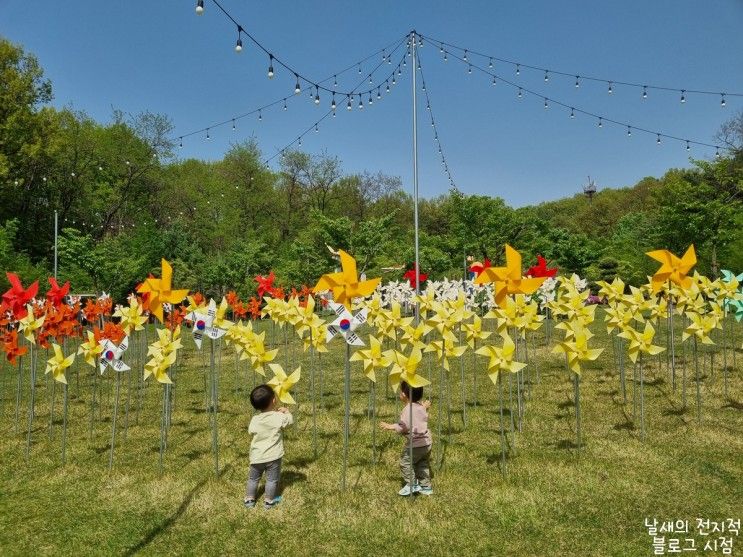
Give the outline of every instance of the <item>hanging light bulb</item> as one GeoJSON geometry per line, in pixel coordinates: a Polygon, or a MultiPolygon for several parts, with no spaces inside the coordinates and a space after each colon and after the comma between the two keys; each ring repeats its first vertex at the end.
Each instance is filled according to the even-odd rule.
{"type": "Polygon", "coordinates": [[[576,80],[575,83],[575,87],[578,88],[580,87],[579,78],[579,76],[577,75],[575,76],[576,80]]]}
{"type": "Polygon", "coordinates": [[[715,156],[716,159],[720,159],[721,157],[720,153],[719,152],[719,147],[716,147],[715,156]]]}
{"type": "Polygon", "coordinates": [[[627,136],[630,137],[632,135],[631,128],[630,126],[627,126],[627,136]]]}
{"type": "Polygon", "coordinates": [[[364,108],[362,96],[360,94],[359,96],[359,102],[358,107],[359,109],[363,109],[364,108]]]}
{"type": "Polygon", "coordinates": [[[352,97],[349,96],[349,97],[347,105],[347,109],[348,111],[352,110],[352,97]]]}
{"type": "Polygon", "coordinates": [[[232,130],[235,131],[236,129],[235,120],[233,117],[232,122],[232,130]]]}
{"type": "Polygon", "coordinates": [[[396,79],[394,75],[393,74],[392,81],[392,85],[395,85],[396,83],[396,79]]]}
{"type": "Polygon", "coordinates": [[[369,84],[372,85],[373,83],[372,75],[370,73],[369,78],[369,84]]]}
{"type": "Polygon", "coordinates": [[[657,134],[657,140],[656,142],[659,146],[661,143],[661,139],[660,134],[657,134]]]}
{"type": "Polygon", "coordinates": [[[183,139],[181,136],[179,139],[179,147],[182,148],[183,146],[183,139]]]}
{"type": "Polygon", "coordinates": [[[361,71],[360,63],[358,66],[358,74],[359,74],[363,73],[361,71]]]}
{"type": "Polygon", "coordinates": [[[544,98],[544,108],[547,109],[548,109],[548,105],[547,98],[544,98]]]}
{"type": "Polygon", "coordinates": [[[235,47],[235,51],[238,53],[242,52],[243,46],[241,37],[242,29],[239,25],[238,28],[238,36],[235,47]]]}
{"type": "Polygon", "coordinates": [[[337,109],[336,108],[335,92],[334,91],[332,95],[331,108],[333,110],[337,109]]]}
{"type": "Polygon", "coordinates": [[[519,87],[517,96],[519,99],[522,98],[522,89],[519,87]]]}
{"type": "Polygon", "coordinates": [[[401,76],[401,69],[398,65],[397,74],[399,76],[401,76]]]}
{"type": "Polygon", "coordinates": [[[204,0],[197,0],[197,4],[195,10],[197,15],[203,15],[204,9],[204,0]]]}
{"type": "Polygon", "coordinates": [[[575,115],[574,108],[571,107],[571,109],[570,118],[573,119],[575,118],[575,115]]]}
{"type": "Polygon", "coordinates": [[[516,74],[517,76],[520,75],[520,64],[516,64],[516,74]]]}
{"type": "Polygon", "coordinates": [[[402,62],[402,66],[405,67],[407,66],[407,63],[405,57],[402,62]]]}
{"type": "Polygon", "coordinates": [[[390,87],[388,82],[386,82],[386,92],[389,93],[390,91],[390,87]]]}
{"type": "Polygon", "coordinates": [[[544,79],[545,82],[547,82],[549,81],[549,77],[548,70],[545,70],[544,79]]]}
{"type": "Polygon", "coordinates": [[[685,95],[685,90],[682,90],[681,93],[680,101],[682,104],[686,102],[685,95]]]}
{"type": "Polygon", "coordinates": [[[689,152],[690,150],[690,144],[689,140],[686,140],[686,151],[689,152]]]}
{"type": "Polygon", "coordinates": [[[318,133],[319,131],[318,123],[316,123],[315,126],[315,132],[318,133]]]}
{"type": "Polygon", "coordinates": [[[210,138],[209,128],[207,128],[206,131],[206,139],[209,140],[210,138]]]}
{"type": "Polygon", "coordinates": [[[301,135],[298,139],[298,145],[301,146],[302,144],[302,140],[301,135]]]}
{"type": "Polygon", "coordinates": [[[608,85],[608,94],[610,94],[610,96],[613,92],[613,82],[610,81],[608,85]]]}
{"type": "Polygon", "coordinates": [[[284,98],[283,101],[283,110],[287,110],[286,98],[284,98]]]}
{"type": "Polygon", "coordinates": [[[314,103],[317,105],[321,104],[320,103],[319,90],[317,86],[316,87],[316,93],[314,99],[314,103]]]}
{"type": "Polygon", "coordinates": [[[468,55],[467,57],[468,51],[469,50],[464,50],[463,60],[466,62],[468,61],[468,55]]]}
{"type": "Polygon", "coordinates": [[[489,69],[492,69],[493,67],[493,60],[492,58],[493,57],[489,58],[489,66],[488,64],[489,69]]]}
{"type": "Polygon", "coordinates": [[[643,99],[647,99],[648,95],[647,94],[647,86],[644,85],[643,88],[642,97],[643,99]]]}
{"type": "Polygon", "coordinates": [[[443,45],[440,45],[440,53],[443,54],[444,52],[444,50],[443,45]]]}
{"type": "Polygon", "coordinates": [[[267,74],[269,79],[273,78],[274,74],[273,61],[274,58],[272,54],[269,54],[270,58],[268,72],[267,74]]]}
{"type": "Polygon", "coordinates": [[[368,104],[371,105],[373,104],[373,98],[371,92],[369,92],[368,104]]]}
{"type": "Polygon", "coordinates": [[[380,89],[378,86],[377,93],[377,98],[378,100],[381,99],[381,94],[380,89]]]}
{"type": "Polygon", "coordinates": [[[294,89],[295,94],[300,94],[301,92],[301,87],[299,82],[299,78],[298,74],[295,73],[296,84],[295,85],[295,91],[294,89]]]}
{"type": "Polygon", "coordinates": [[[603,117],[599,117],[598,123],[598,127],[601,128],[603,127],[602,118],[603,117]]]}
{"type": "Polygon", "coordinates": [[[426,107],[429,112],[431,109],[430,103],[427,103],[427,107],[426,107]]]}
{"type": "Polygon", "coordinates": [[[726,106],[725,93],[721,93],[721,101],[720,103],[721,107],[725,107],[726,106]]]}
{"type": "Polygon", "coordinates": [[[493,76],[492,83],[493,86],[497,85],[496,84],[496,80],[495,76],[493,76]]]}
{"type": "Polygon", "coordinates": [[[444,62],[447,62],[448,60],[447,52],[445,50],[444,52],[444,56],[443,58],[444,62]]]}
{"type": "Polygon", "coordinates": [[[334,75],[334,82],[333,87],[336,88],[338,87],[337,78],[338,77],[334,75]]]}
{"type": "Polygon", "coordinates": [[[258,119],[260,121],[262,121],[262,112],[259,108],[259,112],[258,119]]]}
{"type": "Polygon", "coordinates": [[[470,64],[468,67],[468,74],[471,74],[472,72],[472,67],[470,64]]]}

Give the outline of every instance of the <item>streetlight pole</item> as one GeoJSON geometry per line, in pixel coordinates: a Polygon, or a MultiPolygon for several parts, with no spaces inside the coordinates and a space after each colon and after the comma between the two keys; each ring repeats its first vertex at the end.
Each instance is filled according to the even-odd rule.
{"type": "MultiPolygon", "coordinates": [[[[418,184],[418,163],[417,140],[417,82],[416,78],[417,70],[417,34],[414,29],[411,35],[412,65],[412,89],[413,141],[413,175],[414,197],[414,227],[415,249],[415,292],[417,297],[420,293],[420,272],[419,249],[419,225],[418,202],[419,195],[418,184]]],[[[420,317],[420,306],[416,300],[415,311],[415,322],[417,327],[420,317]]]]}

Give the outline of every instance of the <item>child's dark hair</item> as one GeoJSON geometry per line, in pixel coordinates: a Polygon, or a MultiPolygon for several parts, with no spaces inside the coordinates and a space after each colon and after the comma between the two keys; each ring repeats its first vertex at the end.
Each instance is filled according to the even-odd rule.
{"type": "Polygon", "coordinates": [[[411,395],[411,387],[407,382],[403,381],[400,384],[400,388],[407,398],[413,402],[419,402],[423,396],[423,387],[416,387],[412,388],[412,398],[411,395]]]}
{"type": "Polygon", "coordinates": [[[250,394],[250,401],[252,405],[256,410],[263,411],[267,409],[270,406],[275,394],[272,388],[266,384],[262,384],[253,389],[250,394]]]}

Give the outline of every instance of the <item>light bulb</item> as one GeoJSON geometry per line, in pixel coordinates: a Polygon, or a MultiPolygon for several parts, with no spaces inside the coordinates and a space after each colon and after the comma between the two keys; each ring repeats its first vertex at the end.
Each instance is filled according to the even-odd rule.
{"type": "Polygon", "coordinates": [[[643,86],[643,90],[642,97],[643,99],[647,99],[648,95],[647,94],[647,86],[643,86]]]}
{"type": "Polygon", "coordinates": [[[348,111],[352,110],[352,104],[350,96],[347,105],[347,109],[348,111]]]}
{"type": "Polygon", "coordinates": [[[601,128],[603,127],[602,118],[603,117],[599,117],[598,123],[598,127],[601,128]]]}
{"type": "Polygon", "coordinates": [[[390,88],[388,83],[387,82],[386,88],[386,92],[388,93],[390,92],[390,88]]]}
{"type": "Polygon", "coordinates": [[[546,97],[544,100],[544,108],[547,109],[548,107],[548,103],[546,97]]]}
{"type": "Polygon", "coordinates": [[[373,98],[371,92],[369,93],[368,104],[371,105],[373,104],[373,98]]]}
{"type": "Polygon", "coordinates": [[[360,63],[358,66],[358,74],[359,74],[363,73],[361,71],[360,63]]]}
{"type": "Polygon", "coordinates": [[[680,101],[682,104],[686,102],[685,95],[685,90],[682,90],[681,92],[681,96],[680,101]]]}
{"type": "Polygon", "coordinates": [[[203,15],[204,9],[204,0],[198,0],[197,3],[195,10],[197,15],[203,15]]]}
{"type": "Polygon", "coordinates": [[[274,56],[270,55],[270,60],[269,64],[268,73],[267,74],[269,79],[273,78],[274,74],[273,61],[273,57],[274,56]]]}
{"type": "Polygon", "coordinates": [[[716,159],[720,159],[721,156],[719,152],[719,148],[717,146],[716,148],[715,157],[716,159]]]}
{"type": "Polygon", "coordinates": [[[448,58],[447,53],[448,52],[444,51],[444,57],[443,59],[446,63],[448,60],[448,58]]]}
{"type": "Polygon", "coordinates": [[[334,88],[337,88],[338,84],[337,82],[337,78],[335,75],[334,78],[334,88]]]}
{"type": "Polygon", "coordinates": [[[179,147],[182,148],[183,146],[183,141],[181,136],[179,139],[179,147]]]}
{"type": "Polygon", "coordinates": [[[206,134],[206,139],[208,140],[210,139],[210,135],[209,130],[207,127],[206,134]]]}
{"type": "Polygon", "coordinates": [[[302,139],[300,136],[298,139],[298,145],[301,146],[302,144],[302,139]]]}
{"type": "Polygon", "coordinates": [[[232,120],[232,129],[233,131],[236,130],[235,120],[233,118],[232,120]]]}
{"type": "Polygon", "coordinates": [[[260,109],[259,111],[258,120],[261,121],[262,121],[262,113],[260,109]]]}
{"type": "Polygon", "coordinates": [[[294,89],[295,94],[300,94],[301,92],[301,87],[299,82],[299,78],[298,74],[295,73],[296,82],[295,87],[295,91],[294,89]]]}
{"type": "Polygon", "coordinates": [[[725,93],[721,93],[721,101],[720,103],[721,107],[725,107],[726,105],[725,97],[725,93]]]}
{"type": "Polygon", "coordinates": [[[570,118],[575,118],[574,108],[571,107],[571,111],[570,118]]]}
{"type": "Polygon", "coordinates": [[[580,76],[576,75],[575,87],[578,88],[579,88],[580,85],[579,81],[579,77],[580,76]]]}
{"type": "Polygon", "coordinates": [[[473,66],[469,65],[468,70],[468,74],[471,74],[472,72],[472,67],[473,66]]]}
{"type": "Polygon", "coordinates": [[[517,93],[518,98],[522,98],[522,90],[520,87],[518,90],[518,95],[517,93]]]}
{"type": "Polygon", "coordinates": [[[517,64],[516,67],[516,75],[520,75],[520,64],[517,64]]]}
{"type": "Polygon", "coordinates": [[[392,85],[395,85],[396,83],[396,79],[394,75],[393,74],[392,81],[392,85]]]}
{"type": "Polygon", "coordinates": [[[283,110],[287,110],[286,98],[284,98],[283,103],[283,110]]]}
{"type": "Polygon", "coordinates": [[[336,109],[336,105],[335,94],[334,92],[333,95],[331,105],[331,109],[334,110],[336,109]]]}
{"type": "Polygon", "coordinates": [[[236,42],[235,50],[238,54],[239,53],[242,51],[243,47],[242,41],[240,36],[238,36],[238,38],[236,42]]]}
{"type": "Polygon", "coordinates": [[[363,109],[364,108],[363,101],[361,97],[361,95],[359,95],[359,102],[358,107],[359,109],[363,109]]]}
{"type": "Polygon", "coordinates": [[[381,99],[381,95],[380,88],[378,88],[377,91],[377,98],[378,100],[381,99]]]}
{"type": "Polygon", "coordinates": [[[495,76],[493,76],[492,85],[495,86],[496,84],[496,80],[495,76]]]}
{"type": "Polygon", "coordinates": [[[690,144],[689,140],[686,140],[686,149],[688,153],[690,150],[690,144]]]}
{"type": "Polygon", "coordinates": [[[314,103],[317,105],[321,104],[320,103],[319,91],[316,88],[316,94],[314,99],[314,103]]]}
{"type": "Polygon", "coordinates": [[[628,137],[632,135],[631,131],[631,127],[629,125],[627,128],[627,135],[628,137]]]}
{"type": "Polygon", "coordinates": [[[661,141],[660,134],[657,134],[657,140],[656,142],[659,146],[661,143],[661,141]]]}
{"type": "Polygon", "coordinates": [[[315,131],[316,133],[319,132],[319,128],[317,122],[315,125],[315,131]]]}
{"type": "Polygon", "coordinates": [[[612,94],[613,92],[613,86],[612,82],[609,82],[608,89],[608,94],[612,94]]]}
{"type": "Polygon", "coordinates": [[[468,57],[467,55],[468,51],[466,49],[464,52],[463,59],[466,63],[468,61],[468,57]]]}
{"type": "Polygon", "coordinates": [[[491,70],[493,67],[493,60],[491,57],[489,60],[489,66],[488,66],[491,70]]]}
{"type": "Polygon", "coordinates": [[[549,81],[549,77],[548,72],[549,71],[545,70],[544,79],[545,82],[547,82],[549,81]]]}

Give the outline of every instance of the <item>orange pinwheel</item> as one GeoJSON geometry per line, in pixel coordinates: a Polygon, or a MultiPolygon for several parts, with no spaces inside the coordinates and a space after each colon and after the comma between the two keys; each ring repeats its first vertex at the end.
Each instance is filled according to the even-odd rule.
{"type": "Polygon", "coordinates": [[[372,294],[381,280],[380,278],[373,279],[369,280],[359,281],[357,272],[356,261],[353,257],[344,251],[339,249],[338,251],[341,261],[342,271],[337,273],[331,273],[323,275],[319,280],[313,290],[316,292],[331,290],[335,301],[344,304],[347,309],[351,310],[351,302],[353,298],[368,296],[372,294]]]}
{"type": "Polygon", "coordinates": [[[17,356],[18,357],[25,355],[28,351],[28,347],[20,347],[18,344],[18,333],[15,329],[6,333],[3,338],[3,350],[6,354],[6,359],[11,365],[15,365],[17,356]]]}
{"type": "Polygon", "coordinates": [[[545,277],[523,278],[521,268],[522,258],[518,251],[507,244],[505,245],[506,259],[506,267],[494,267],[483,269],[482,273],[478,275],[474,282],[478,284],[494,283],[494,299],[496,304],[500,306],[507,294],[533,294],[547,278],[545,277]]]}
{"type": "Polygon", "coordinates": [[[661,267],[656,272],[651,279],[651,283],[653,292],[658,292],[666,285],[668,281],[672,282],[685,290],[691,286],[692,280],[687,275],[690,271],[697,261],[694,246],[692,243],[680,259],[668,250],[656,250],[645,253],[650,257],[661,263],[661,267]]]}
{"type": "Polygon", "coordinates": [[[161,259],[161,279],[150,278],[146,279],[136,290],[140,293],[149,293],[149,307],[150,311],[162,324],[163,320],[163,303],[179,304],[188,294],[188,289],[176,290],[172,290],[172,267],[165,259],[161,259]]]}

